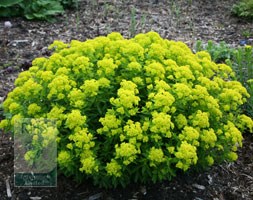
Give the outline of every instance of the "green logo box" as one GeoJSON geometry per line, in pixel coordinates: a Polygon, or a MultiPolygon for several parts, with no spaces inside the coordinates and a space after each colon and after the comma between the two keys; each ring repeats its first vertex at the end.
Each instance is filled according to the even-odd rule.
{"type": "Polygon", "coordinates": [[[14,185],[17,187],[57,187],[57,143],[56,141],[58,132],[55,119],[35,118],[24,118],[15,120],[14,125],[14,185]]]}

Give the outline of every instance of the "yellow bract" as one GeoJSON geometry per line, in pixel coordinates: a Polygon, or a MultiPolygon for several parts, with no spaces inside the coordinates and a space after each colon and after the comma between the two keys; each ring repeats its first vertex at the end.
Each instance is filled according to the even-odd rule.
{"type": "Polygon", "coordinates": [[[179,160],[176,166],[177,167],[183,169],[185,171],[192,165],[196,164],[198,159],[197,154],[197,148],[194,146],[190,144],[185,141],[184,140],[178,148],[176,153],[175,151],[175,155],[179,160]]]}
{"type": "Polygon", "coordinates": [[[167,159],[164,156],[164,154],[162,150],[163,149],[157,149],[153,147],[152,147],[149,152],[149,156],[148,157],[151,162],[150,163],[151,168],[153,165],[154,167],[160,163],[165,161],[167,159]]]}

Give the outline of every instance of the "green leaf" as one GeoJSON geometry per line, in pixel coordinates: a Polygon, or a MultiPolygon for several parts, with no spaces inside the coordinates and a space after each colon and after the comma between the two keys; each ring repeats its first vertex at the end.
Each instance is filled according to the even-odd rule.
{"type": "Polygon", "coordinates": [[[10,7],[5,7],[7,8],[1,7],[0,8],[0,17],[6,17],[19,16],[21,14],[21,10],[20,9],[15,7],[16,8],[10,7]]]}
{"type": "MultiPolygon", "coordinates": [[[[19,3],[24,0],[1,0],[0,3],[0,7],[8,7],[19,3]]],[[[2,14],[1,12],[0,16],[2,14]]]]}
{"type": "Polygon", "coordinates": [[[51,1],[37,1],[31,4],[24,4],[24,14],[27,19],[39,19],[44,20],[51,21],[54,19],[52,18],[54,15],[61,14],[63,11],[64,13],[63,6],[61,6],[59,2],[53,1],[49,0],[51,1]]]}
{"type": "Polygon", "coordinates": [[[12,114],[10,113],[5,113],[4,115],[6,119],[11,119],[12,118],[12,114]]]}

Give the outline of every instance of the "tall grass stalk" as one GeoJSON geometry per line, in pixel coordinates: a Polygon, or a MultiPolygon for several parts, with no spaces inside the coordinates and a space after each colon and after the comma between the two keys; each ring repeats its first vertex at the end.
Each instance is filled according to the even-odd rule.
{"type": "Polygon", "coordinates": [[[180,17],[181,11],[179,5],[175,2],[177,1],[173,1],[172,4],[172,14],[173,12],[176,18],[176,23],[178,26],[180,21],[180,17]]]}
{"type": "Polygon", "coordinates": [[[131,9],[130,24],[130,37],[133,37],[136,33],[136,23],[137,25],[136,18],[136,11],[135,7],[132,7],[131,9]]]}
{"type": "Polygon", "coordinates": [[[80,18],[79,5],[79,1],[76,1],[76,6],[75,4],[76,8],[76,29],[78,33],[79,30],[80,18]]]}
{"type": "Polygon", "coordinates": [[[146,23],[147,15],[148,14],[144,13],[141,18],[141,31],[143,32],[145,28],[146,23]]]}

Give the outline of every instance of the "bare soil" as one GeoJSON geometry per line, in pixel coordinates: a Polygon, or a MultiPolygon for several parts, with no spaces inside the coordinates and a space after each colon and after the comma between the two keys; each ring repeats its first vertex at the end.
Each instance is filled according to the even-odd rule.
{"type": "MultiPolygon", "coordinates": [[[[54,40],[60,40],[67,42],[74,39],[83,41],[101,35],[106,35],[113,31],[120,32],[127,38],[141,32],[156,31],[164,38],[184,41],[192,50],[197,40],[202,40],[205,44],[209,39],[218,42],[224,41],[233,46],[238,46],[240,41],[252,35],[253,25],[252,21],[246,21],[231,16],[231,7],[237,0],[192,0],[164,1],[141,0],[119,0],[115,1],[101,0],[92,1],[82,0],[79,5],[77,10],[68,10],[53,23],[37,21],[28,21],[22,18],[10,18],[0,19],[0,105],[13,88],[13,83],[19,72],[26,70],[30,67],[33,59],[42,56],[49,56],[51,52],[46,49],[54,40]],[[13,24],[11,28],[4,28],[4,21],[9,21],[13,24]]],[[[30,188],[14,187],[13,178],[13,139],[10,133],[0,132],[0,200],[11,199],[18,200],[37,199],[85,199],[89,200],[104,199],[110,200],[137,199],[163,200],[167,199],[180,200],[226,200],[253,199],[253,134],[244,133],[244,143],[243,148],[239,149],[239,159],[233,163],[224,163],[220,165],[216,165],[203,172],[188,172],[184,174],[180,174],[172,180],[154,184],[141,185],[133,183],[125,188],[104,189],[93,186],[90,180],[79,185],[70,178],[59,175],[58,180],[58,186],[54,188],[30,188]],[[7,183],[10,183],[11,197],[7,197],[7,183]]],[[[3,116],[0,108],[0,121],[3,116]]]]}

